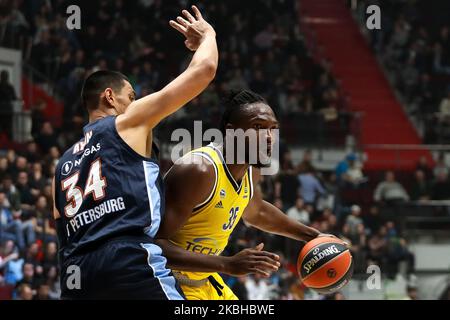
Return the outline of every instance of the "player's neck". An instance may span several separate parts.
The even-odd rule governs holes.
[[[103,109],[99,109],[93,110],[89,112],[89,123],[95,122],[96,121],[102,118],[113,115],[117,115],[117,113],[115,109],[112,109],[110,108],[105,110]]]
[[[247,164],[236,164],[232,163],[230,164],[226,164],[226,166],[236,182],[237,182],[241,181],[245,174],[248,169],[249,165]],[[226,150],[224,146],[219,147],[221,148],[224,159],[227,159],[226,152]]]

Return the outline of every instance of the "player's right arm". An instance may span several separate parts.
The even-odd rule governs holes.
[[[187,163],[176,162],[165,177],[165,184],[166,190],[165,194],[166,200],[165,214],[160,228],[156,237],[157,244],[161,246],[170,268],[186,271],[199,272],[219,272],[237,276],[252,273],[257,273],[267,277],[272,272],[277,270],[279,266],[279,256],[262,250],[263,245],[261,244],[254,248],[245,249],[232,257],[208,255],[191,252],[172,243],[169,239],[184,225],[191,215],[195,206],[207,199],[214,185],[215,177],[215,172],[212,164],[200,158],[199,163]]]
[[[191,50],[195,52],[187,69],[165,87],[159,91],[132,102],[125,112],[117,117],[116,125],[121,134],[131,128],[136,135],[136,129],[147,132],[157,125],[161,120],[173,113],[197,96],[205,89],[214,78],[218,64],[218,52],[216,40],[216,33],[210,24],[204,20],[199,10],[193,5],[194,18],[187,10],[182,10],[186,19],[178,17],[176,22],[170,20],[170,25],[181,33],[186,37],[185,45]]]

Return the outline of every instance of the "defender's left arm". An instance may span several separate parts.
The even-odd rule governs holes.
[[[316,229],[305,225],[290,218],[276,207],[263,199],[261,189],[259,184],[260,178],[259,170],[253,167],[253,184],[255,187],[254,194],[243,214],[243,218],[246,223],[258,229],[271,233],[302,241],[309,241],[322,234]]]

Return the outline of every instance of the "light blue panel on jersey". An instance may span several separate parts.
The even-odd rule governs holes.
[[[169,300],[184,300],[180,293],[176,290],[176,282],[174,277],[170,275],[170,271],[166,267],[166,258],[162,256],[162,249],[158,246],[154,244],[146,243],[141,243],[141,246],[147,251],[148,255],[148,265],[152,268],[154,276],[158,279],[161,286],[166,295]]]
[[[161,211],[160,213],[161,205],[161,199],[159,191],[156,185],[157,180],[159,172],[159,167],[156,163],[144,161],[143,162],[144,171],[145,175],[145,179],[147,190],[148,199],[151,213],[151,219],[152,221],[151,226],[145,229],[145,233],[151,237],[154,238],[159,228],[161,221]]]

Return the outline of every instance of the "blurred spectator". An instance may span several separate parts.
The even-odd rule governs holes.
[[[7,266],[10,261],[13,261],[19,258],[19,253],[14,250],[14,242],[11,240],[7,240],[7,241],[3,243],[0,247],[0,273]],[[5,280],[8,282],[8,279]]]
[[[45,270],[44,270],[46,277],[47,281],[46,282],[49,286],[50,290],[49,295],[51,299],[59,299],[61,291],[57,265],[54,264],[50,266]]]
[[[378,232],[371,236],[368,241],[368,249],[369,247],[368,256],[368,260],[375,262],[378,266],[383,267],[385,259],[387,252],[388,245],[387,238],[387,230],[385,226],[381,226]]]
[[[425,156],[421,156],[419,159],[418,164],[417,162],[416,170],[419,170],[423,172],[424,176],[425,179],[427,180],[432,178],[432,170],[428,163],[427,157]]]
[[[44,268],[50,268],[54,266],[58,265],[57,248],[57,243],[53,241],[49,241],[51,242],[48,242],[46,248],[44,252],[45,252],[43,259],[43,263]]]
[[[0,192],[4,193],[6,196],[8,203],[6,206],[12,210],[16,210],[16,211],[20,209],[21,200],[20,198],[20,194],[15,186],[14,187],[13,181],[11,175],[8,174],[3,177],[2,182],[0,186]]]
[[[58,145],[57,141],[57,137],[54,131],[54,129],[51,123],[49,122],[44,122],[39,133],[36,138],[36,142],[39,146],[41,149],[43,153],[48,153],[51,147],[57,146]]]
[[[387,244],[386,265],[385,267],[388,277],[394,279],[399,270],[399,263],[403,261],[406,263],[406,273],[409,275],[414,271],[415,261],[414,255],[411,253],[407,247],[406,240],[398,235],[394,222],[388,221],[385,226],[387,231],[386,234],[388,242]]]
[[[348,225],[350,234],[355,235],[353,234],[358,234],[358,229],[359,225],[363,224],[363,221],[361,217],[361,208],[357,205],[352,205],[351,208],[351,213],[346,219],[346,224]]]
[[[424,172],[420,169],[419,169],[415,171],[414,179],[415,178],[411,188],[410,194],[411,196],[411,200],[415,200],[424,201],[430,200],[431,196],[431,187],[426,179],[426,176]]]
[[[439,108],[439,115],[438,113],[439,119],[440,121],[446,123],[446,124],[450,124],[450,85],[449,87],[446,98],[445,96],[440,103]]]
[[[253,274],[255,275],[247,276],[247,278],[245,284],[246,290],[247,288],[248,296],[249,300],[268,300],[270,299],[270,295],[271,287],[268,283],[266,279],[262,278],[263,277],[258,274]]]
[[[378,184],[375,190],[374,196],[374,200],[378,202],[382,201],[388,203],[394,203],[400,201],[405,201],[409,200],[409,196],[404,188],[400,183],[395,180],[395,174],[391,171],[387,171],[385,175],[385,180]]]
[[[436,164],[433,170],[433,174],[436,179],[438,176],[442,176],[442,174],[448,175],[449,173],[449,169],[446,163],[445,159],[445,155],[444,153],[440,153],[437,160]]]
[[[287,215],[291,218],[304,224],[308,224],[310,223],[310,219],[308,211],[305,210],[304,202],[302,198],[297,198],[296,202],[294,206],[287,210]]]
[[[37,282],[34,276],[35,276],[35,268],[33,264],[29,262],[25,262],[23,265],[22,272],[23,277],[22,278],[16,285],[20,287],[23,283],[29,285],[34,291],[37,287]]]
[[[300,173],[310,171],[314,172],[317,169],[313,166],[312,161],[312,151],[310,150],[306,150],[303,155],[303,157],[297,168],[298,173]]]
[[[300,194],[306,205],[307,204],[312,204],[314,207],[319,196],[326,196],[326,191],[321,184],[314,174],[314,171],[308,170],[299,174],[298,178],[300,186]]]
[[[16,300],[33,300],[34,293],[32,287],[28,284],[24,283],[18,286],[18,296]]]
[[[369,210],[369,214],[363,217],[364,221],[364,225],[365,225],[369,232],[369,234],[373,234],[377,233],[380,228],[384,223],[384,219],[381,216],[379,210],[377,206],[371,206]]]
[[[25,171],[20,171],[18,174],[16,187],[19,192],[21,201],[21,209],[24,210],[30,210],[35,200],[30,187],[29,186],[29,182],[28,173]]]
[[[448,174],[444,172],[446,171],[441,170],[438,174],[436,178],[436,180],[432,188],[432,199],[435,200],[450,200],[450,182],[448,179]]]
[[[24,250],[26,246],[27,242],[31,243],[35,241],[35,235],[33,231],[33,225],[28,222],[21,222],[20,217],[21,211],[11,211],[8,207],[6,196],[3,192],[0,192],[0,241],[6,239],[13,240],[18,246],[20,250]]]
[[[296,200],[299,195],[300,184],[296,176],[290,171],[284,171],[283,169],[280,173],[275,184],[275,195],[281,199],[284,205],[284,211],[293,206]]]
[[[353,187],[357,187],[361,184],[367,181],[363,174],[362,169],[362,165],[358,162],[355,154],[350,154],[337,165],[335,172],[336,172],[336,176],[341,185],[346,186]]]
[[[10,84],[9,79],[9,75],[6,70],[2,70],[0,74],[0,128],[3,128],[7,136],[11,137],[12,131],[11,132],[12,127],[13,105],[13,101],[17,100],[17,98],[14,87]]]
[[[37,300],[51,300],[50,293],[50,288],[48,284],[42,283],[41,283],[38,288],[37,290],[37,294],[35,298]]]

